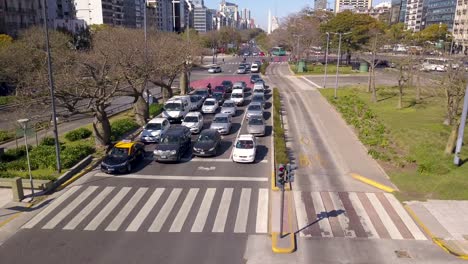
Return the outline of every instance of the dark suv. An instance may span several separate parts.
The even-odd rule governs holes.
[[[165,134],[161,136],[159,143],[156,147],[154,151],[154,155],[155,161],[161,162],[168,161],[174,161],[179,162],[184,154],[190,149],[191,143],[191,132],[189,128],[184,126],[171,126],[166,132]]]

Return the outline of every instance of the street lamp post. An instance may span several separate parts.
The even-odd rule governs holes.
[[[50,49],[49,41],[48,24],[48,18],[47,11],[46,0],[42,0],[43,11],[44,21],[44,27],[46,42],[45,40],[47,54],[48,72],[50,90],[53,125],[53,129],[55,141],[55,148],[57,165],[57,169],[58,173],[61,173],[60,145],[59,141],[57,123],[57,118],[55,100],[55,90],[54,85],[52,65]]]
[[[144,0],[143,15],[143,19],[144,19],[143,23],[144,31],[144,49],[145,63],[145,67],[147,71],[148,64],[147,66],[148,60],[148,52],[147,33],[147,9],[146,11],[147,6],[147,2],[148,1]],[[150,92],[148,88],[145,86],[147,86],[147,82],[145,79],[143,91],[144,90],[146,90],[146,99],[148,110],[149,112],[150,102]]]
[[[327,74],[328,57],[329,44],[330,34],[329,32],[326,32],[327,38],[326,48],[325,59],[325,64],[324,75],[324,79],[323,88],[326,88]]]
[[[24,134],[24,138],[25,142],[26,153],[28,168],[29,177],[31,189],[31,201],[33,201],[34,197],[34,188],[32,176],[31,169],[29,154],[28,144],[27,137],[27,127],[29,120],[30,119],[19,119],[21,120],[17,120],[17,121],[21,126],[23,130]]]
[[[342,32],[338,33],[339,37],[338,53],[336,74],[335,83],[334,97],[336,100],[337,96],[338,81],[339,73],[339,68],[341,56],[341,47],[342,35],[346,35],[351,33],[350,32],[344,33],[340,33]]]

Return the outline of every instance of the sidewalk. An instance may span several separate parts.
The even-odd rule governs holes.
[[[425,202],[413,201],[406,203],[408,210],[416,221],[424,230],[431,239],[445,250],[450,253],[464,259],[468,259],[468,201],[433,200],[429,200]]]

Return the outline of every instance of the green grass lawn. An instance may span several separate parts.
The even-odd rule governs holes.
[[[0,105],[5,105],[14,101],[15,97],[13,96],[0,96]]]
[[[297,73],[297,65],[295,64],[290,64],[290,67],[293,72],[298,75],[308,75],[315,74],[319,75],[325,73],[325,66],[323,65],[315,65],[307,64],[306,71],[302,73]],[[339,73],[342,74],[359,74],[359,71],[354,71],[351,66],[340,66],[339,69]],[[336,73],[336,65],[331,65],[330,63],[327,67],[327,72],[328,74],[332,74]]]
[[[338,97],[355,94],[367,104],[381,122],[385,125],[391,144],[395,146],[397,150],[396,156],[405,161],[404,167],[396,166],[390,162],[384,162],[380,161],[393,182],[397,185],[401,192],[397,194],[401,200],[420,199],[468,199],[468,163],[458,167],[453,164],[453,155],[448,156],[443,153],[451,129],[443,124],[445,114],[444,103],[444,97],[428,96],[419,103],[415,103],[413,90],[406,90],[403,109],[397,110],[397,93],[396,88],[379,88],[378,103],[370,103],[370,94],[355,88],[339,89]],[[468,144],[465,144],[461,151],[463,160],[468,160]],[[333,94],[333,89],[319,90],[331,101]],[[468,133],[465,132],[464,142],[468,142]]]

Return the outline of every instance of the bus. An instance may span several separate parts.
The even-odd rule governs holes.
[[[286,51],[281,47],[273,47],[271,51],[271,54],[275,56],[284,56],[286,55]]]
[[[433,71],[444,72],[448,70],[450,66],[454,69],[455,69],[459,66],[452,60],[451,60],[444,58],[426,58],[423,63],[422,66],[421,70],[424,71]]]

